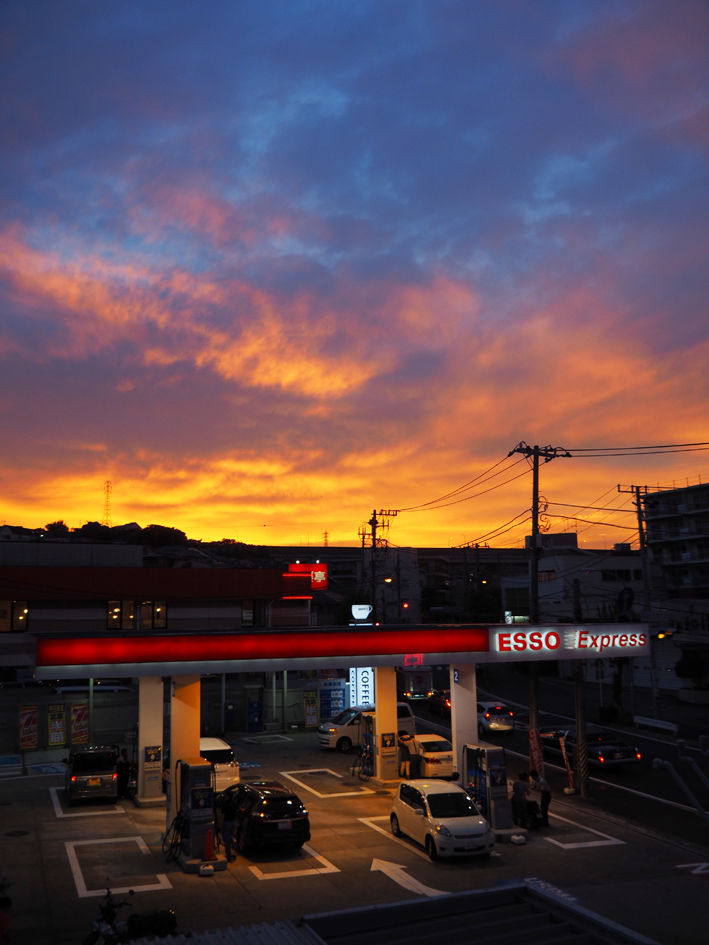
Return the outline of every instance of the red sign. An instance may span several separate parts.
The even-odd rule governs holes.
[[[404,666],[409,667],[424,666],[424,657],[422,653],[418,653],[416,654],[407,654],[404,659]]]
[[[299,562],[288,564],[289,572],[294,573],[310,573],[311,579],[311,589],[316,590],[323,590],[327,588],[328,584],[328,575],[327,564],[317,563],[304,563]]]
[[[75,703],[71,705],[71,745],[88,743],[88,703]]]
[[[20,750],[28,750],[37,749],[38,745],[38,710],[37,706],[22,706],[19,710],[19,746]]]

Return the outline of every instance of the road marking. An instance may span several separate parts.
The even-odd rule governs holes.
[[[447,891],[436,889],[425,885],[406,872],[407,867],[402,865],[374,858],[373,860],[370,871],[381,871],[399,885],[416,894],[431,897],[451,894]]]
[[[278,772],[315,796],[321,798],[333,798],[371,794],[376,793],[371,789],[362,787],[354,791],[338,791],[326,794],[317,791],[306,783],[293,776],[296,774],[318,774],[325,773],[337,779],[343,780],[343,775],[328,769],[319,768],[317,769],[301,769],[292,772],[284,771]]]
[[[601,840],[578,841],[567,843],[546,835],[542,838],[548,842],[566,850],[605,846],[616,845],[625,845],[625,841],[615,838],[582,824],[573,821],[555,814],[549,813],[550,818],[562,821],[576,828],[585,833],[590,833],[602,838]]]
[[[120,805],[113,805],[109,807],[93,808],[89,809],[87,808],[72,813],[68,813],[63,810],[59,796],[59,791],[64,792],[65,788],[50,787],[49,790],[55,814],[57,818],[71,818],[93,816],[100,816],[108,814],[126,814],[125,809]]]
[[[678,864],[675,868],[682,869],[689,869],[691,873],[696,875],[703,874],[709,874],[709,862],[699,862],[695,863]]]
[[[431,858],[417,846],[412,846],[408,839],[394,836],[391,832],[390,826],[390,819],[388,815],[365,818],[357,818],[360,822],[385,836],[389,839],[418,856],[428,861]],[[386,823],[387,828],[380,826],[377,821]]]
[[[64,844],[79,898],[99,897],[104,895],[106,890],[105,886],[99,889],[88,889],[85,882],[77,854],[77,848],[81,847],[122,843],[134,843],[142,854],[147,855],[151,852],[144,840],[139,836],[110,838],[98,840],[68,841]],[[115,895],[130,893],[131,889],[135,891],[152,891],[173,888],[166,874],[156,874],[157,883],[111,889]]]
[[[312,875],[321,875],[340,872],[340,870],[324,857],[320,855],[308,844],[304,844],[302,848],[314,859],[318,861],[323,866],[297,870],[274,873],[264,873],[258,866],[250,866],[249,869],[252,874],[261,880],[285,879],[296,878]]]

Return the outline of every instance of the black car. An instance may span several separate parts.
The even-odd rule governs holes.
[[[617,735],[589,727],[586,733],[587,756],[589,764],[599,767],[613,767],[621,765],[636,764],[641,761],[642,755],[639,749],[618,738]],[[570,765],[573,766],[576,750],[576,733],[574,729],[545,729],[540,732],[540,740],[545,749],[554,753],[561,754],[565,751]]]
[[[254,781],[235,783],[216,796],[217,826],[221,826],[220,806],[225,795],[232,794],[237,804],[235,835],[237,848],[240,852],[265,847],[285,847],[296,850],[310,839],[310,824],[307,809],[296,794],[277,781]]]
[[[451,711],[451,703],[450,690],[438,690],[433,693],[429,699],[428,708],[430,712],[445,717],[450,717]]]

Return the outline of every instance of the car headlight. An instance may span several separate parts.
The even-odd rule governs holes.
[[[442,825],[437,825],[436,830],[442,836],[450,838],[452,835],[451,831],[446,827]]]

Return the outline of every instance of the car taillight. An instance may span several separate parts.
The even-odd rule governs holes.
[[[435,765],[442,763],[441,759],[433,756],[423,756],[423,761],[427,764]]]
[[[641,760],[642,757],[641,752],[640,752],[636,750],[635,753],[637,760]]]
[[[77,778],[77,776],[76,775],[72,775],[70,780],[73,782],[76,782]]]
[[[491,716],[490,712],[488,711],[486,711],[484,717],[487,719],[489,719]]]
[[[117,773],[113,773],[112,778],[113,781],[117,781]]]
[[[604,755],[600,754],[599,753],[598,758],[598,760],[602,765],[605,761]]]

